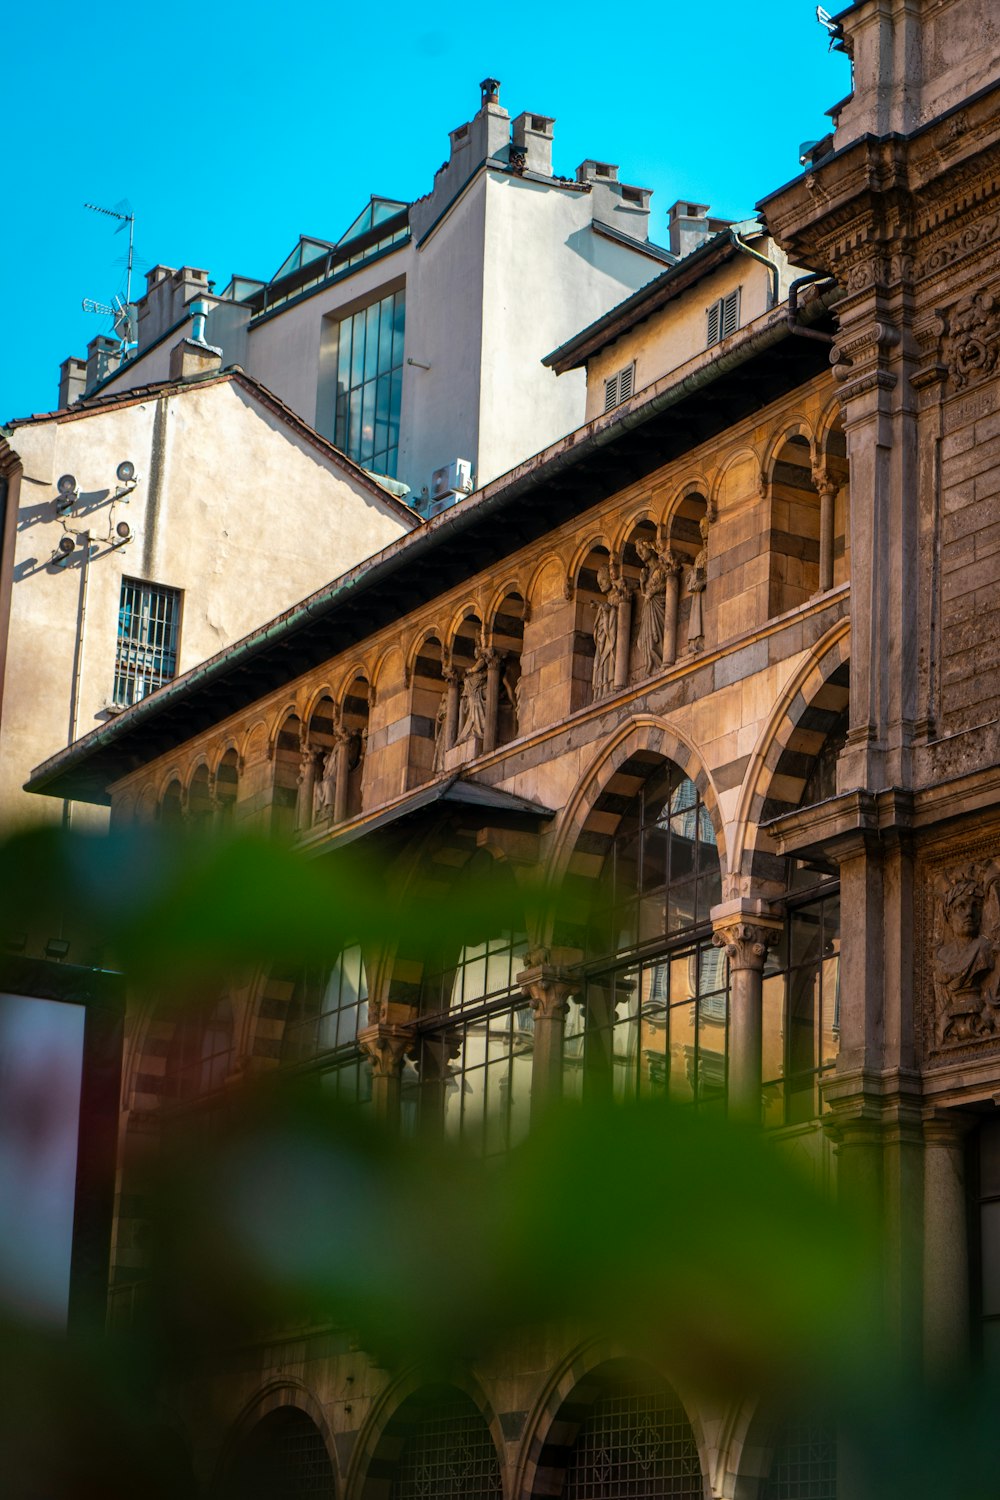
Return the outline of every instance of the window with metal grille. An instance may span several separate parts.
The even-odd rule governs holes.
[[[223,1490],[226,1500],[290,1500],[310,1500],[314,1496],[332,1500],[335,1495],[335,1480],[332,1464],[322,1435],[310,1417],[298,1408],[284,1406],[264,1417],[245,1441]]]
[[[651,1383],[623,1386],[599,1398],[577,1436],[567,1468],[563,1493],[565,1500],[619,1500],[640,1496],[655,1500],[702,1500],[704,1487],[697,1448],[690,1423],[677,1397],[667,1387]]]
[[[408,1433],[390,1491],[390,1500],[489,1500],[502,1494],[501,1474],[495,1447],[485,1419],[470,1400],[456,1393],[456,1399],[435,1404],[422,1412]]]
[[[124,577],[121,590],[113,697],[114,705],[127,707],[147,696],[176,675],[180,606],[180,591]]]
[[[608,411],[629,398],[633,392],[635,365],[633,361],[623,369],[616,373],[605,381],[605,397],[604,410]]]
[[[813,1421],[799,1420],[788,1424],[784,1430],[775,1449],[770,1475],[764,1494],[766,1500],[837,1500],[837,1471],[836,1432],[830,1424]]]
[[[731,335],[739,327],[740,317],[740,287],[710,305],[707,311],[707,347],[711,346]]]

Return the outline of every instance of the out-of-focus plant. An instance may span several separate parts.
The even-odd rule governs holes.
[[[224,1104],[178,1121],[141,1185],[150,1227],[150,1273],[143,1313],[126,1334],[66,1339],[11,1322],[0,1335],[0,1426],[8,1494],[35,1498],[194,1495],[194,1480],[156,1418],[162,1382],[205,1377],[236,1343],[282,1326],[338,1324],[385,1366],[477,1358],[521,1329],[557,1320],[613,1337],[697,1387],[731,1399],[748,1393],[780,1409],[799,1403],[836,1417],[853,1458],[857,1497],[989,1493],[996,1489],[994,1395],[970,1384],[938,1390],[896,1360],[879,1312],[884,1263],[877,1227],[850,1215],[760,1134],[660,1104],[551,1111],[522,1147],[489,1164],[453,1143],[391,1136],[368,1113],[336,1107],[322,1090],[279,1077],[265,1085],[226,1090]],[[175,1010],[228,975],[266,965],[331,962],[346,942],[460,944],[468,930],[518,925],[491,891],[464,884],[447,904],[402,899],[378,862],[348,855],[311,860],[264,840],[199,841],[152,834],[71,839],[50,831],[19,836],[0,847],[0,940],[60,930],[88,955],[125,971],[135,1004],[150,996]]]

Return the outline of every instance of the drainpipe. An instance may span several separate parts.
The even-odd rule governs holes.
[[[767,267],[770,273],[771,284],[767,309],[769,311],[778,305],[779,297],[779,269],[776,263],[750,247],[747,243],[742,240],[734,228],[730,226],[729,233],[731,241],[736,248],[757,261]]]
[[[89,567],[91,544],[91,534],[89,530],[79,533],[84,544],[81,568],[81,576],[74,664],[71,694],[69,733],[69,745],[73,744],[77,737],[82,681],[84,645],[89,586]],[[72,800],[67,798],[63,804],[63,827],[70,828],[72,815]]]
[[[795,335],[832,345],[835,341],[833,336],[818,330],[801,326],[798,321],[798,290],[805,285],[827,282],[832,287],[836,285],[835,279],[822,272],[814,272],[797,278],[790,283],[786,317],[786,325],[789,332]]]

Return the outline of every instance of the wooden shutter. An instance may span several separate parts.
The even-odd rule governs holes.
[[[725,338],[735,332],[739,325],[739,300],[740,296],[739,287],[722,300],[721,330],[720,337]]]
[[[707,345],[711,346],[719,341],[722,309],[722,301],[717,301],[710,306],[707,311],[708,328],[707,333]]]
[[[631,364],[620,372],[618,377],[619,387],[618,396],[619,402],[623,402],[631,396],[633,388],[634,368],[634,364]]]
[[[605,412],[611,410],[614,406],[618,404],[618,384],[619,376],[616,374],[605,381],[605,397],[604,408]]]

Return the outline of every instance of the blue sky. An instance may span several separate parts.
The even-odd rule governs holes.
[[[422,8],[397,3],[264,5],[255,0],[196,9],[99,3],[88,7],[56,0],[42,7],[16,6],[5,23],[5,219],[0,249],[6,356],[0,363],[0,421],[55,406],[59,362],[109,325],[79,307],[84,295],[108,302],[121,284],[125,235],[115,235],[113,222],[83,209],[84,200],[112,206],[127,197],[137,213],[136,249],[146,262],[206,267],[221,289],[233,271],[262,278],[273,275],[301,232],[336,239],[372,193],[407,200],[425,193],[447,152],[447,132],[474,114],[483,75],[502,79],[501,100],[513,117],[524,108],[556,117],[555,171],[569,175],[586,156],[620,163],[622,180],[654,188],[652,237],[665,240],[666,209],[677,197],[695,198],[725,217],[746,217],[757,199],[798,173],[798,144],[826,133],[825,110],[850,90],[847,60],[830,52],[812,0],[774,0],[766,7],[727,0],[634,0],[628,7],[559,0],[533,5]]]

